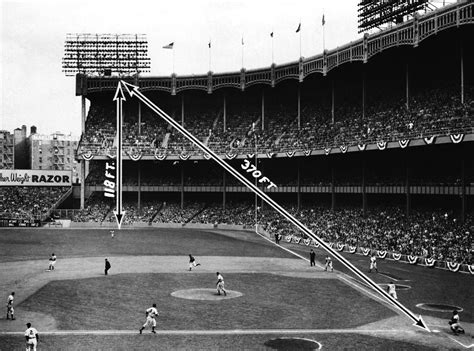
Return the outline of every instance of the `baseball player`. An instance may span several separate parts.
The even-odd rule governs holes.
[[[462,328],[460,324],[460,320],[459,315],[457,310],[454,310],[450,321],[449,322],[450,327],[454,334],[457,335],[461,333],[464,334],[465,332],[463,328]]]
[[[144,325],[139,329],[139,333],[142,334],[142,332],[147,326],[151,326],[152,330],[151,333],[156,333],[155,329],[156,325],[156,319],[155,319],[159,314],[156,308],[156,304],[153,304],[153,306],[147,309],[146,312],[146,321]]]
[[[196,261],[194,257],[190,254],[189,255],[189,271],[191,271],[193,267],[201,266],[200,265],[200,263],[196,263]]]
[[[227,294],[225,289],[225,285],[223,276],[218,272],[216,273],[217,277],[217,284],[216,282],[217,291],[218,295],[221,295],[221,291],[223,292],[226,297]]]
[[[315,266],[315,256],[316,256],[314,251],[313,250],[312,248],[310,251],[310,266]]]
[[[55,266],[57,258],[55,254],[53,253],[52,253],[50,258],[49,259],[49,266],[48,270],[51,271],[55,269]]]
[[[110,230],[111,238],[113,239],[115,235],[114,230]]]
[[[325,259],[325,271],[327,271],[329,267],[331,271],[332,273],[333,271],[333,266],[331,257],[328,254]]]
[[[387,286],[387,291],[390,296],[396,300],[397,300],[396,285],[392,282],[390,282]]]
[[[26,339],[26,351],[36,351],[37,342],[39,341],[39,336],[38,332],[35,328],[31,326],[31,323],[26,323],[27,329],[24,334]]]
[[[6,304],[7,310],[7,315],[6,320],[10,319],[9,316],[11,316],[11,320],[15,320],[14,313],[13,303],[15,292],[13,292],[8,296],[7,301],[7,306]]]
[[[377,267],[376,256],[374,255],[372,255],[370,259],[370,262],[369,273],[373,272],[372,271],[372,269],[376,269],[374,270],[378,273]]]

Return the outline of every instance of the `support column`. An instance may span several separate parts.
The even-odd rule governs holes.
[[[334,213],[336,203],[335,186],[335,171],[333,163],[331,163],[331,211],[333,211]]]
[[[362,77],[362,118],[365,120],[366,99],[366,74],[365,70],[363,70]]]
[[[223,170],[223,194],[222,201],[223,199],[222,207],[224,211],[226,208],[226,172],[227,171]]]
[[[138,162],[137,167],[137,182],[138,188],[137,201],[138,213],[141,214],[141,164],[142,163]]]
[[[83,158],[80,162],[81,164],[80,181],[81,179],[80,192],[80,208],[84,210],[85,200],[85,186],[86,170],[85,161]],[[81,96],[81,122],[82,136],[85,132],[86,114],[86,100],[85,96]]]
[[[335,122],[335,87],[334,80],[332,80],[331,83],[331,110],[332,124],[336,123]]]
[[[461,41],[460,48],[460,84],[461,102],[463,105],[464,101],[464,56],[463,45]]]
[[[185,119],[184,104],[184,95],[185,94],[181,95],[181,125],[184,126]]]
[[[408,159],[406,162],[406,168],[405,188],[406,200],[406,217],[409,217],[411,212],[411,201],[410,184],[410,180],[411,170]]]
[[[142,102],[138,101],[138,135],[141,136],[141,103]]]
[[[80,209],[84,209],[85,201],[85,160],[83,159],[79,162],[81,162],[81,169],[80,176],[81,180],[80,191]]]
[[[225,132],[227,128],[226,127],[226,96],[224,93],[223,100],[223,129],[224,129],[223,131]]]
[[[367,203],[366,184],[366,162],[365,157],[362,162],[362,207],[363,215],[365,218],[367,211]]]
[[[261,123],[261,127],[262,131],[265,130],[265,100],[264,89],[262,89],[262,93],[261,110],[261,118],[262,122]]]
[[[180,206],[182,210],[184,207],[184,164],[185,163],[181,162],[181,183],[180,200]]]
[[[405,77],[406,85],[406,107],[408,110],[410,106],[409,102],[410,100],[409,87],[410,89],[409,82],[409,65],[407,62],[406,67]]]
[[[464,151],[462,155],[461,166],[461,223],[463,224],[465,223],[466,213],[466,184],[465,163],[465,156]]]
[[[301,129],[301,84],[298,84],[297,95],[297,111],[298,125],[298,129]]]
[[[300,158],[298,158],[297,171],[297,210],[300,211],[301,207],[301,162]]]

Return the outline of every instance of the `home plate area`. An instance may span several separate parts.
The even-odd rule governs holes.
[[[185,299],[192,300],[200,300],[219,301],[239,297],[244,295],[241,292],[232,290],[226,290],[226,295],[219,295],[215,289],[203,288],[198,288],[192,289],[179,290],[171,293],[172,296]]]

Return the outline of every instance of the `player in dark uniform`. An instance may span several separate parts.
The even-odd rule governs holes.
[[[312,248],[310,251],[310,266],[315,266],[315,253]]]

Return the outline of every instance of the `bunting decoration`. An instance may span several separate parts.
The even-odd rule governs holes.
[[[342,145],[341,144],[340,149],[342,153],[346,153],[348,149],[348,147],[344,145]]]
[[[463,138],[464,138],[464,134],[453,134],[449,136],[451,137],[450,138],[452,142],[456,144],[462,142]]]
[[[425,265],[429,267],[434,267],[436,260],[432,258],[425,258]]]
[[[184,161],[188,160],[191,155],[186,153],[186,151],[182,151],[180,155],[179,154],[180,159]]]
[[[408,255],[407,257],[410,264],[414,264],[413,265],[417,263],[418,259],[418,257],[413,255]]]
[[[378,141],[377,144],[378,149],[381,150],[385,150],[387,143],[388,142],[382,141]]]
[[[366,147],[366,144],[358,144],[358,147],[360,151],[365,151]]]
[[[469,272],[474,275],[474,264],[470,265],[467,265]]]
[[[369,256],[371,251],[370,248],[361,248],[361,250],[364,256]]]
[[[288,235],[286,236],[286,240],[289,244],[290,243],[292,239],[292,235]]]
[[[398,142],[401,148],[403,149],[407,147],[409,145],[410,141],[411,140],[407,139],[405,140],[399,140]]]
[[[270,151],[266,153],[267,158],[272,158],[274,154],[274,153]]]
[[[204,158],[207,160],[209,160],[211,157],[212,156],[207,153],[204,153]]]
[[[326,155],[329,155],[331,151],[331,148],[324,148],[324,151]]]
[[[349,246],[349,250],[348,248],[349,253],[354,254],[356,252],[357,248],[356,246]]]
[[[312,151],[310,150],[304,150],[303,152],[305,156],[310,156]]]
[[[436,136],[432,136],[430,137],[424,137],[423,139],[425,143],[425,144],[429,145],[434,143],[436,138]]]
[[[402,255],[400,254],[402,253],[397,253],[393,252],[392,255],[393,259],[398,261],[399,260],[400,260]]]
[[[247,154],[247,158],[252,159],[255,157],[255,154]]]
[[[311,239],[307,238],[308,239],[304,239],[304,241],[303,241],[306,246],[309,246],[311,242]]]
[[[159,149],[155,149],[154,155],[155,159],[160,160],[160,161],[165,160],[167,156],[165,151],[164,153],[160,152],[159,153]]]
[[[87,151],[87,152],[82,154],[83,159],[87,161],[89,161],[93,159],[94,157],[91,150]]]
[[[301,240],[301,237],[298,237],[294,239],[297,244],[299,244]]]
[[[387,251],[385,250],[378,250],[377,253],[377,257],[383,259],[386,257],[387,253]]]
[[[234,154],[230,152],[228,153],[226,153],[226,158],[230,160],[234,159],[237,155],[238,154]]]
[[[142,157],[142,154],[140,150],[134,151],[136,150],[133,150],[129,152],[129,156],[131,160],[135,161],[139,161]]]
[[[329,243],[329,245],[332,249],[334,247],[334,243],[330,242],[332,243]]]
[[[288,151],[287,150],[286,154],[289,158],[293,157],[295,155],[295,151],[290,151],[292,152]]]
[[[111,153],[111,149],[110,148],[106,150],[106,156],[110,158],[111,159],[117,158],[116,157],[116,155],[112,155]]]
[[[239,148],[241,144],[241,140],[238,138],[234,138],[229,145],[232,149]]]
[[[336,249],[339,251],[343,251],[345,246],[344,244],[336,243]]]
[[[318,248],[320,245],[317,241],[313,240],[312,239],[312,243],[314,247]]]
[[[449,260],[446,264],[450,271],[455,272],[456,272],[460,269],[461,265],[460,263],[453,262],[449,262]]]

